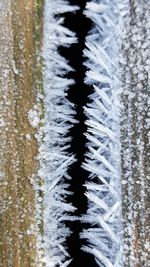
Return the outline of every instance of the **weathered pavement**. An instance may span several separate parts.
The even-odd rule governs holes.
[[[36,98],[38,89],[35,81],[36,57],[36,47],[37,49],[36,37],[40,42],[40,29],[37,29],[37,36],[35,25],[37,17],[41,15],[39,8],[43,1],[33,0],[1,0],[0,3],[0,173],[1,187],[0,192],[1,196],[0,229],[0,267],[26,267],[39,266],[36,261],[37,255],[36,247],[35,212],[35,192],[30,180],[33,174],[37,175],[38,164],[36,157],[38,150],[38,145],[34,135],[36,131],[30,124],[28,118],[28,113],[33,107],[36,102]]]

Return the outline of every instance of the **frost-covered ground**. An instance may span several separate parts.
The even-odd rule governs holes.
[[[35,206],[35,191],[32,182],[32,178],[37,176],[37,162],[36,158],[38,150],[37,142],[35,138],[35,130],[31,125],[28,118],[28,113],[34,106],[36,102],[37,86],[35,80],[35,67],[36,63],[35,54],[35,41],[33,33],[35,20],[35,7],[33,4],[34,1],[5,0],[0,2],[0,166],[1,198],[0,221],[0,266],[5,267],[21,267],[37,266],[36,229]]]
[[[121,117],[121,159],[122,181],[122,199],[124,239],[124,246],[123,250],[124,254],[124,266],[139,266],[150,266],[149,258],[150,246],[150,227],[149,223],[150,219],[150,207],[149,203],[150,191],[149,187],[150,173],[150,8],[149,1],[130,1],[125,19],[125,25],[122,37],[123,38],[122,45],[121,65],[122,77],[122,87],[121,102],[122,106]]]
[[[78,6],[72,6],[69,1],[61,0],[0,0],[0,180],[1,184],[0,239],[0,267],[66,267],[70,265],[71,259],[68,253],[66,241],[71,232],[66,226],[65,221],[78,220],[74,216],[75,208],[65,200],[70,193],[69,188],[72,178],[68,174],[68,170],[76,160],[75,155],[67,152],[71,142],[71,138],[68,134],[71,127],[77,122],[74,118],[77,109],[67,98],[67,93],[74,80],[66,78],[67,73],[74,71],[67,61],[59,52],[60,47],[68,47],[78,41],[76,34],[64,26],[64,13],[69,12],[77,12]],[[85,83],[93,88],[88,104],[84,108],[87,119],[86,124],[87,152],[82,166],[90,173],[85,185],[88,204],[87,213],[78,218],[86,227],[82,232],[80,236],[84,243],[83,250],[93,255],[95,259],[95,264],[101,267],[149,267],[150,232],[149,228],[150,214],[149,201],[150,157],[150,9],[149,0],[92,0],[87,3],[84,15],[94,23],[85,41],[84,62],[87,68],[85,75]],[[43,41],[42,57],[40,52],[42,37]]]

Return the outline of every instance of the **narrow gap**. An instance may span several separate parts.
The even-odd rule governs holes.
[[[74,194],[69,196],[67,200],[68,202],[73,204],[77,209],[74,215],[81,217],[87,212],[87,199],[85,195],[84,196],[85,190],[84,185],[88,178],[89,173],[85,170],[81,166],[84,161],[85,154],[86,150],[86,144],[87,140],[84,134],[87,130],[87,126],[85,124],[86,117],[84,113],[84,107],[87,103],[89,101],[88,97],[92,92],[89,86],[85,85],[84,81],[86,69],[83,63],[86,59],[83,56],[83,51],[85,47],[85,39],[92,25],[90,19],[86,18],[82,11],[85,9],[86,1],[82,0],[70,0],[70,5],[78,5],[81,9],[74,14],[68,13],[65,14],[65,21],[64,25],[76,33],[78,38],[78,43],[73,45],[69,48],[60,48],[60,53],[68,60],[70,65],[76,70],[66,76],[75,79],[75,84],[69,89],[68,96],[69,101],[75,104],[76,116],[75,118],[80,122],[77,124],[70,130],[69,135],[72,137],[71,146],[68,152],[72,152],[76,157],[77,161],[70,167],[69,174],[72,178],[69,190]],[[67,240],[67,244],[68,252],[73,260],[72,261],[69,266],[70,267],[92,266],[96,267],[97,265],[95,261],[93,256],[82,251],[81,248],[85,243],[87,241],[80,239],[80,235],[81,231],[89,226],[79,221],[68,222],[67,220],[66,224],[72,232],[71,236]]]

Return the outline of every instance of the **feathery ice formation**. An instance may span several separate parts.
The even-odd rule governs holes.
[[[86,40],[86,47],[84,54],[87,59],[86,63],[87,69],[85,81],[89,85],[94,87],[94,92],[90,97],[91,102],[85,107],[85,112],[88,118],[86,122],[88,129],[86,134],[88,141],[88,151],[85,156],[85,161],[82,166],[90,172],[89,179],[85,185],[87,189],[86,195],[89,203],[87,214],[83,219],[91,224],[91,228],[83,230],[81,237],[87,239],[87,245],[83,247],[84,250],[94,255],[99,266],[111,267],[115,266],[118,267],[122,266],[122,244],[121,232],[122,228],[121,221],[121,185],[120,162],[120,142],[119,119],[119,100],[120,86],[118,69],[119,67],[119,57],[118,57],[120,45],[120,29],[122,20],[119,11],[119,1],[113,0],[107,1],[92,1],[87,4],[85,15],[93,21],[94,25]]]
[[[69,182],[67,181],[71,179],[68,174],[68,168],[75,160],[74,155],[68,154],[67,150],[71,138],[66,136],[73,123],[76,123],[74,116],[75,112],[73,106],[66,98],[68,87],[74,83],[73,79],[68,79],[64,77],[69,71],[73,71],[65,59],[60,55],[58,50],[60,46],[69,46],[77,41],[74,33],[63,26],[64,19],[60,15],[67,12],[73,12],[79,8],[75,6],[71,6],[65,1],[60,0],[56,1],[50,0],[45,0],[44,25],[44,43],[43,52],[45,64],[44,71],[44,98],[45,120],[43,131],[44,135],[43,142],[40,147],[39,155],[41,163],[41,170],[39,170],[40,177],[44,177],[44,246],[46,250],[44,259],[47,267],[52,267],[57,266],[66,267],[70,262],[70,258],[67,252],[65,241],[70,232],[62,221],[71,219],[68,213],[73,212],[75,208],[70,204],[65,202],[65,197],[69,194],[71,194],[68,189]]]

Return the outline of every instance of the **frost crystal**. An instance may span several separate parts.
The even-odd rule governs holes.
[[[75,113],[73,105],[68,101],[66,97],[69,86],[75,82],[71,79],[65,78],[64,76],[68,71],[72,71],[65,58],[60,55],[58,49],[61,46],[68,46],[77,41],[74,33],[62,25],[64,20],[60,15],[60,13],[68,12],[77,10],[77,7],[68,5],[67,1],[57,0],[58,1],[48,0],[45,1],[44,28],[44,41],[43,54],[45,63],[44,72],[44,92],[45,96],[44,100],[45,118],[45,124],[42,130],[44,134],[43,142],[40,147],[39,155],[39,159],[41,163],[41,170],[39,170],[40,176],[44,178],[44,183],[43,187],[44,195],[44,244],[46,252],[44,260],[47,267],[63,266],[67,267],[70,261],[65,245],[66,239],[70,232],[63,221],[68,213],[73,212],[75,208],[64,200],[69,193],[68,186],[69,186],[68,179],[70,179],[67,173],[69,167],[75,160],[74,156],[67,153],[66,149],[68,148],[70,139],[67,135],[69,129],[75,121],[74,116]]]
[[[86,40],[86,47],[84,54],[88,59],[85,64],[87,68],[85,83],[93,86],[93,93],[90,97],[90,102],[85,108],[87,119],[86,123],[88,127],[88,131],[86,134],[88,141],[88,151],[85,156],[85,160],[83,167],[90,172],[89,180],[86,184],[87,191],[86,195],[88,200],[88,208],[87,215],[82,219],[91,224],[91,228],[85,229],[80,237],[87,239],[88,243],[82,248],[86,251],[94,255],[99,266],[118,267],[122,267],[122,239],[121,234],[122,230],[121,219],[121,185],[120,162],[120,137],[119,116],[120,102],[119,104],[120,86],[118,69],[119,63],[120,36],[122,21],[120,13],[120,1],[116,0],[104,0],[102,1],[92,1],[87,4],[87,8],[85,12],[86,16],[94,22],[94,26]]]

